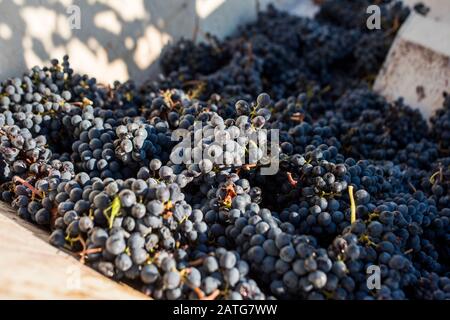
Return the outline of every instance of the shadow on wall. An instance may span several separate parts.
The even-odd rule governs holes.
[[[0,79],[22,74],[25,69],[38,65],[46,65],[52,57],[61,59],[64,54],[69,54],[72,66],[78,72],[97,77],[101,82],[110,83],[116,80],[124,81],[132,77],[138,82],[158,73],[157,59],[165,45],[182,37],[201,39],[203,31],[208,31],[221,36],[227,35],[234,30],[237,25],[250,21],[256,17],[256,0],[247,1],[235,0],[132,0],[128,1],[116,0],[0,0]],[[70,23],[76,21],[70,8],[74,5],[80,7],[80,29],[71,28]]]

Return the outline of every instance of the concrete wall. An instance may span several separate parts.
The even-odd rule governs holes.
[[[27,68],[48,63],[51,58],[60,58],[66,53],[70,55],[72,65],[77,71],[97,77],[102,82],[122,81],[132,78],[139,81],[157,73],[157,59],[165,45],[182,37],[201,39],[205,31],[221,36],[227,35],[234,31],[236,26],[255,19],[258,6],[263,9],[270,1],[279,7],[299,14],[312,15],[315,9],[310,0],[137,0],[0,0],[0,80],[20,74]],[[74,4],[80,8],[80,29],[70,28],[76,20],[76,12],[72,11]]]
[[[431,9],[427,17],[413,13],[403,25],[394,42],[383,66],[379,73],[373,88],[390,100],[395,100],[402,97],[407,104],[420,110],[426,118],[432,116],[436,110],[442,107],[444,100],[443,92],[450,92],[450,1],[438,0],[423,0]],[[410,4],[414,1],[404,0]]]

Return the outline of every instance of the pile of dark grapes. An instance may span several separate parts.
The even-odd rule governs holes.
[[[450,97],[445,93],[445,104],[427,123],[420,113],[399,101],[389,102],[370,89],[396,33],[410,11],[395,0],[378,1],[384,19],[380,31],[365,28],[367,0],[325,0],[315,19],[296,17],[269,7],[251,24],[241,26],[235,34],[221,41],[210,34],[203,44],[184,39],[170,46],[161,57],[162,76],[139,87],[131,81],[105,86],[86,75],[77,74],[70,66],[68,56],[43,68],[36,67],[15,78],[0,83],[0,199],[11,204],[20,216],[49,230],[51,244],[72,251],[85,263],[108,277],[140,289],[154,299],[450,299]],[[378,285],[371,287],[368,270],[377,270]],[[269,175],[262,173],[275,164],[278,168]],[[424,15],[425,6],[415,6]]]

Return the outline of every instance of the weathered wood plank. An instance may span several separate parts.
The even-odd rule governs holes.
[[[105,277],[89,267],[83,265],[76,259],[68,253],[51,246],[47,241],[48,233],[32,224],[25,221],[16,216],[9,206],[0,202],[0,299],[146,299],[147,297],[139,292],[125,285],[117,283]]]
[[[385,96],[388,100],[395,100],[402,97],[407,104],[420,110],[426,118],[431,117],[437,109],[442,108],[444,100],[443,91],[450,91],[450,41],[450,22],[439,21],[416,14],[412,14],[402,27],[395,40],[374,85],[374,90]]]

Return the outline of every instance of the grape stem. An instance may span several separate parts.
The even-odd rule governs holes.
[[[193,289],[194,291],[197,295],[200,300],[204,300],[203,299],[205,296],[204,292],[198,287],[197,287]]]
[[[164,214],[163,218],[167,220],[168,219],[173,215],[173,212],[172,211],[168,211]]]
[[[55,226],[55,222],[58,217],[58,214],[57,207],[55,207],[50,210],[51,222],[51,227],[54,227]]]
[[[234,197],[236,197],[237,194],[235,190],[233,185],[229,185],[225,188],[226,194],[225,198],[224,196],[223,204],[228,208],[232,207],[231,206],[232,201]]]
[[[408,181],[408,185],[412,190],[413,192],[417,192],[417,190],[414,186],[410,181]]]
[[[299,113],[295,113],[289,118],[293,121],[298,122],[303,122],[303,121],[305,117],[303,114]]]
[[[220,290],[218,289],[214,290],[210,295],[206,296],[204,292],[198,287],[194,288],[194,291],[197,295],[200,300],[215,300],[220,294]]]
[[[103,249],[101,248],[93,248],[89,249],[84,249],[76,254],[80,255],[80,262],[84,264],[87,255],[97,253],[101,253]]]
[[[214,300],[219,296],[220,292],[220,291],[221,290],[217,289],[209,295],[204,297],[204,298],[200,299],[203,300]]]
[[[189,262],[189,265],[192,266],[198,266],[202,264],[204,260],[203,256],[202,258],[199,258],[195,260]]]

